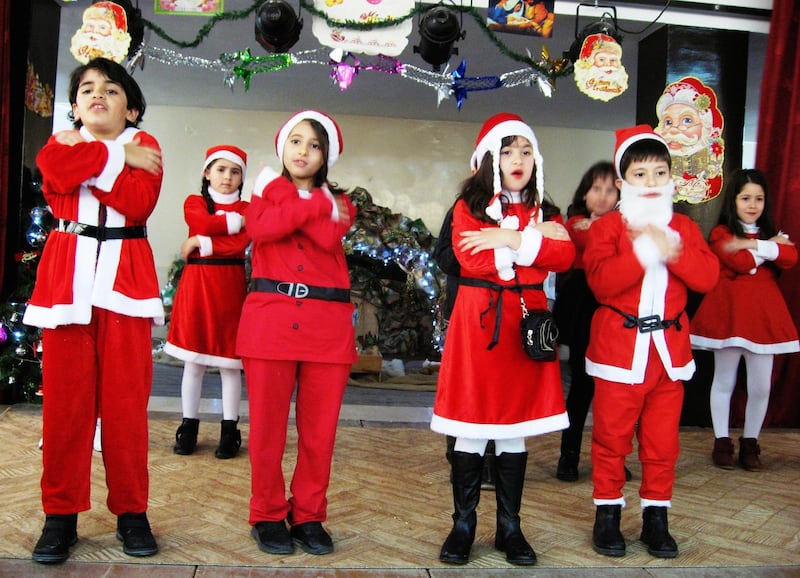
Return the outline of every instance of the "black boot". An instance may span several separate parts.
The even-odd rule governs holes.
[[[489,440],[484,455],[484,464],[481,483],[481,490],[494,491],[495,489],[495,480],[496,476],[495,471],[495,445],[493,440]]]
[[[474,540],[477,523],[477,515],[476,511],[480,498],[480,490],[484,459],[480,454],[453,451],[451,456],[453,500],[454,501],[453,528],[442,546],[439,558],[441,562],[456,564],[467,564],[472,544]]]
[[[235,457],[238,453],[241,443],[241,432],[237,429],[238,419],[236,420],[221,420],[221,430],[220,441],[215,453],[215,457],[222,459],[227,459]]]
[[[199,419],[189,418],[183,418],[182,422],[176,432],[176,442],[173,449],[173,453],[181,455],[191,455],[194,451],[196,447],[199,427]]]
[[[647,547],[649,553],[655,557],[664,558],[675,558],[678,554],[678,548],[675,541],[669,532],[667,511],[666,507],[649,506],[644,508],[642,513],[643,517],[643,525],[640,539]]]
[[[626,543],[620,531],[621,511],[621,505],[600,505],[596,507],[596,518],[593,530],[593,549],[600,554],[617,557],[624,556],[626,552]]]
[[[562,481],[572,482],[577,481],[579,476],[578,474],[579,452],[572,450],[566,450],[562,449],[560,457],[557,466],[556,478]]]
[[[68,514],[66,515],[46,515],[45,523],[40,537],[32,553],[32,560],[41,563],[49,564],[64,563],[69,557],[71,548],[77,541],[77,514]]]
[[[126,555],[138,557],[145,557],[155,555],[158,551],[158,547],[152,532],[146,512],[142,513],[126,513],[118,516],[116,536],[123,544],[123,551]]]
[[[528,452],[520,453],[501,453],[495,457],[496,475],[497,525],[495,544],[495,548],[506,553],[506,561],[516,565],[533,565],[537,562],[536,554],[524,536],[521,530],[519,514],[523,489]]]

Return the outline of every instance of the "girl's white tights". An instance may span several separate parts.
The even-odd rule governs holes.
[[[185,362],[181,386],[181,397],[183,417],[193,419],[198,419],[203,377],[207,366],[191,362]],[[242,381],[240,369],[220,368],[220,373],[222,392],[223,420],[237,420],[239,416],[239,410],[241,399]]]
[[[710,395],[710,407],[715,437],[729,437],[730,400],[735,387],[740,357],[744,357],[747,376],[747,398],[743,434],[745,438],[758,438],[762,427],[768,406],[774,354],[757,354],[735,346],[714,351],[715,369]]]
[[[464,438],[458,437],[455,442],[454,451],[466,453],[476,453],[482,456],[485,454],[486,447],[488,443],[489,439],[480,439]],[[503,453],[521,453],[526,451],[525,438],[513,438],[511,439],[505,439],[495,440],[495,454],[499,455]]]

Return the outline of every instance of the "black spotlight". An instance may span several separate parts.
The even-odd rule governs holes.
[[[463,38],[465,34],[461,32],[460,23],[452,11],[442,6],[437,6],[427,11],[422,17],[419,24],[420,42],[418,46],[414,46],[413,51],[421,55],[422,59],[433,66],[433,70],[437,72],[441,70],[441,65],[447,62],[452,54],[458,54],[458,49],[452,45],[459,39]]]
[[[303,24],[303,20],[298,18],[292,7],[286,2],[282,0],[267,0],[259,7],[255,22],[255,33],[256,39],[261,46],[269,52],[282,53],[287,52],[299,39]]]

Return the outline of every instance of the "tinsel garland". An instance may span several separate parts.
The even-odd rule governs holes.
[[[454,6],[449,6],[452,10],[466,14],[472,17],[483,32],[502,54],[518,62],[524,63],[543,77],[554,87],[556,78],[571,74],[573,65],[566,59],[551,60],[548,56],[543,60],[536,60],[527,52],[523,54],[510,50],[486,24],[484,15],[472,6]],[[418,4],[406,15],[385,19],[371,19],[367,21],[348,20],[342,21],[331,19],[324,11],[317,9],[309,0],[300,0],[298,4],[314,16],[323,19],[329,26],[353,30],[370,30],[395,26],[428,10],[430,6]],[[254,13],[264,0],[255,0],[250,7],[236,11],[222,12],[215,15],[201,28],[193,40],[183,41],[173,38],[160,27],[146,19],[142,19],[143,25],[174,46],[185,48],[193,48],[199,46],[219,21],[231,21],[243,19]]]

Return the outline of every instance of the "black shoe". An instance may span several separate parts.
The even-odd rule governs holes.
[[[238,419],[236,420],[221,420],[221,430],[220,441],[215,453],[215,457],[221,459],[229,459],[234,457],[238,454],[241,444],[241,432],[237,429]]]
[[[578,480],[579,476],[578,472],[579,454],[576,452],[566,452],[561,454],[558,462],[556,476],[561,481],[573,482]]]
[[[118,516],[116,537],[123,542],[123,552],[129,556],[142,557],[152,556],[158,552],[158,546],[152,533],[146,513],[127,513]]]
[[[251,535],[256,541],[260,550],[270,554],[291,554],[295,552],[294,544],[284,521],[264,521],[254,524],[251,531]]]
[[[596,507],[596,518],[593,530],[593,548],[595,552],[608,556],[617,557],[624,556],[626,551],[626,546],[624,538],[620,531],[621,509],[621,505],[600,505]]]
[[[333,543],[330,535],[324,529],[321,522],[308,522],[291,526],[291,535],[298,543],[303,551],[310,554],[319,555],[327,554],[333,552]]]
[[[47,515],[41,535],[32,553],[32,560],[44,564],[56,564],[65,562],[69,557],[71,548],[77,541],[77,514],[70,514],[66,515]]]
[[[640,540],[647,546],[648,553],[659,558],[675,558],[678,554],[678,548],[676,542],[670,534],[668,528],[667,507],[648,506],[642,510],[643,524]]]
[[[196,449],[199,427],[199,419],[193,418],[183,418],[181,424],[176,432],[176,441],[172,451],[176,454],[183,455],[191,455]]]

